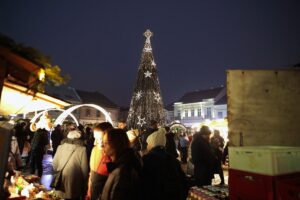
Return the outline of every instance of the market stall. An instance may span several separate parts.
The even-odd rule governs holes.
[[[39,183],[40,181],[39,177],[34,175],[23,175],[18,171],[14,171],[14,174],[11,174],[7,173],[6,176],[4,186],[5,194],[5,198],[9,200],[25,200],[39,199],[52,200],[59,199],[55,194],[53,190],[47,190],[47,188],[43,185]]]
[[[224,186],[207,186],[199,187],[195,186],[191,188],[190,188],[187,200],[229,200],[229,195],[228,186],[222,185]]]

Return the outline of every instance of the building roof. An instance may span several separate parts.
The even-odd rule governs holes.
[[[60,86],[55,86],[45,85],[45,93],[56,98],[69,102],[73,104],[78,104],[82,103],[82,101],[81,99],[74,88],[62,85]]]
[[[96,91],[97,92],[92,92],[80,90],[76,90],[77,94],[78,94],[82,101],[82,103],[91,103],[96,104],[100,106],[111,108],[116,108],[119,106],[113,102],[105,96],[102,94]]]
[[[204,100],[205,99],[213,99],[217,97],[221,93],[222,93],[224,89],[225,91],[225,87],[219,87],[215,88],[212,88],[204,90],[190,92],[185,94],[184,96],[180,98],[178,102],[187,103],[191,103],[200,102]]]
[[[223,96],[218,100],[215,102],[215,105],[222,105],[227,104],[227,96],[225,95]]]
[[[166,106],[165,105],[165,109],[169,111],[173,111],[174,109],[174,103],[175,102],[171,103]]]

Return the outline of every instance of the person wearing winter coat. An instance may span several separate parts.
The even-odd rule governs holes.
[[[13,133],[11,140],[11,144],[8,159],[8,171],[12,171],[20,169],[22,166],[22,162],[19,148],[18,144],[17,139]]]
[[[167,132],[165,136],[166,136],[166,143],[165,147],[167,152],[174,156],[176,159],[178,156],[175,140],[175,135],[170,129],[170,127],[166,126],[165,128],[166,132]]]
[[[59,188],[55,191],[58,196],[63,199],[79,199],[84,197],[87,189],[88,173],[88,164],[86,152],[86,147],[84,146],[84,142],[80,139],[82,135],[81,131],[75,130],[68,132],[67,138],[63,140],[61,145],[58,146],[57,151],[54,157],[53,162],[53,171],[59,171],[64,167],[62,174],[62,182]]]
[[[189,140],[185,133],[181,133],[181,136],[180,134],[179,139],[178,148],[180,152],[181,161],[183,164],[187,164],[188,150],[189,144]]]
[[[31,144],[30,164],[30,172],[31,174],[35,174],[35,172],[36,168],[38,172],[38,176],[41,177],[43,173],[43,169],[42,165],[43,157],[46,152],[48,143],[49,145],[48,132],[45,128],[39,128],[34,134]]]
[[[112,162],[108,163],[107,166],[109,173],[109,175],[104,187],[101,198],[101,200],[135,200],[139,199],[139,193],[141,165],[141,161],[138,157],[134,151],[130,146],[129,140],[125,131],[121,129],[111,129],[108,133],[104,135],[102,143],[104,151],[112,160]]]
[[[144,155],[142,159],[143,160],[142,177],[141,175],[142,194],[145,194],[140,199],[147,200],[153,200],[151,199],[160,200],[170,199],[175,200],[185,200],[187,195],[187,184],[185,175],[182,169],[178,160],[173,156],[166,151],[165,147],[166,141],[165,134],[165,130],[166,129],[162,128],[157,131],[153,133],[149,136],[147,140],[148,146],[148,153]]]
[[[147,140],[148,136],[152,134],[154,132],[158,130],[158,122],[155,120],[151,120],[150,123],[150,127],[148,128],[143,132],[142,131],[141,138],[141,149],[143,155],[146,152],[147,148]]]
[[[63,139],[63,134],[62,130],[61,125],[57,125],[53,131],[52,131],[51,135],[52,145],[53,151],[52,153],[53,157],[54,157],[58,147]]]
[[[95,146],[93,148],[91,153],[90,162],[90,173],[88,185],[88,190],[86,198],[86,200],[98,200],[101,195],[104,186],[109,174],[106,166],[107,162],[111,162],[111,159],[106,155],[105,154],[102,147],[102,141],[103,137],[109,130],[113,129],[113,126],[108,122],[103,122],[98,124],[97,124],[94,129]]]
[[[219,174],[221,181],[221,183],[219,184],[223,185],[225,184],[224,180],[224,176],[222,166],[222,159],[224,143],[224,140],[220,134],[219,130],[214,130],[214,134],[210,141],[211,146],[214,154],[217,159],[215,164],[214,169],[215,174]]]
[[[197,186],[211,185],[211,183],[214,173],[214,167],[216,160],[209,142],[209,138],[211,133],[208,126],[202,126],[200,130],[201,131],[194,134],[191,146],[192,161],[194,165],[194,174],[196,181]]]

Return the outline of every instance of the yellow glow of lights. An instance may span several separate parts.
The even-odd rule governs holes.
[[[0,109],[0,113],[1,115],[5,115],[25,113],[36,111],[45,110],[51,108],[61,108],[67,106],[71,105],[70,104],[65,102],[46,95],[45,94],[37,93],[34,96],[31,94],[26,93],[27,89],[27,88],[14,84],[8,82],[4,82],[4,84],[1,96]]]
[[[220,132],[220,134],[224,139],[226,143],[228,140],[228,124],[227,119],[217,119],[215,120],[206,120],[203,122],[197,125],[194,125],[193,128],[196,128],[196,131],[199,131],[202,126],[205,125],[209,127],[211,131],[215,130],[219,130]]]
[[[45,78],[45,70],[41,68],[42,69],[40,69],[38,74],[39,78],[40,81],[44,82]]]

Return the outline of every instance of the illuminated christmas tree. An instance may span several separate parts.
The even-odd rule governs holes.
[[[150,38],[153,34],[149,29],[143,34],[146,38],[145,44],[143,50],[139,67],[137,80],[134,89],[127,120],[127,126],[130,128],[142,130],[149,126],[151,120],[156,120],[160,125],[164,125],[165,117],[163,103],[159,83],[156,66],[154,59],[151,45]]]

